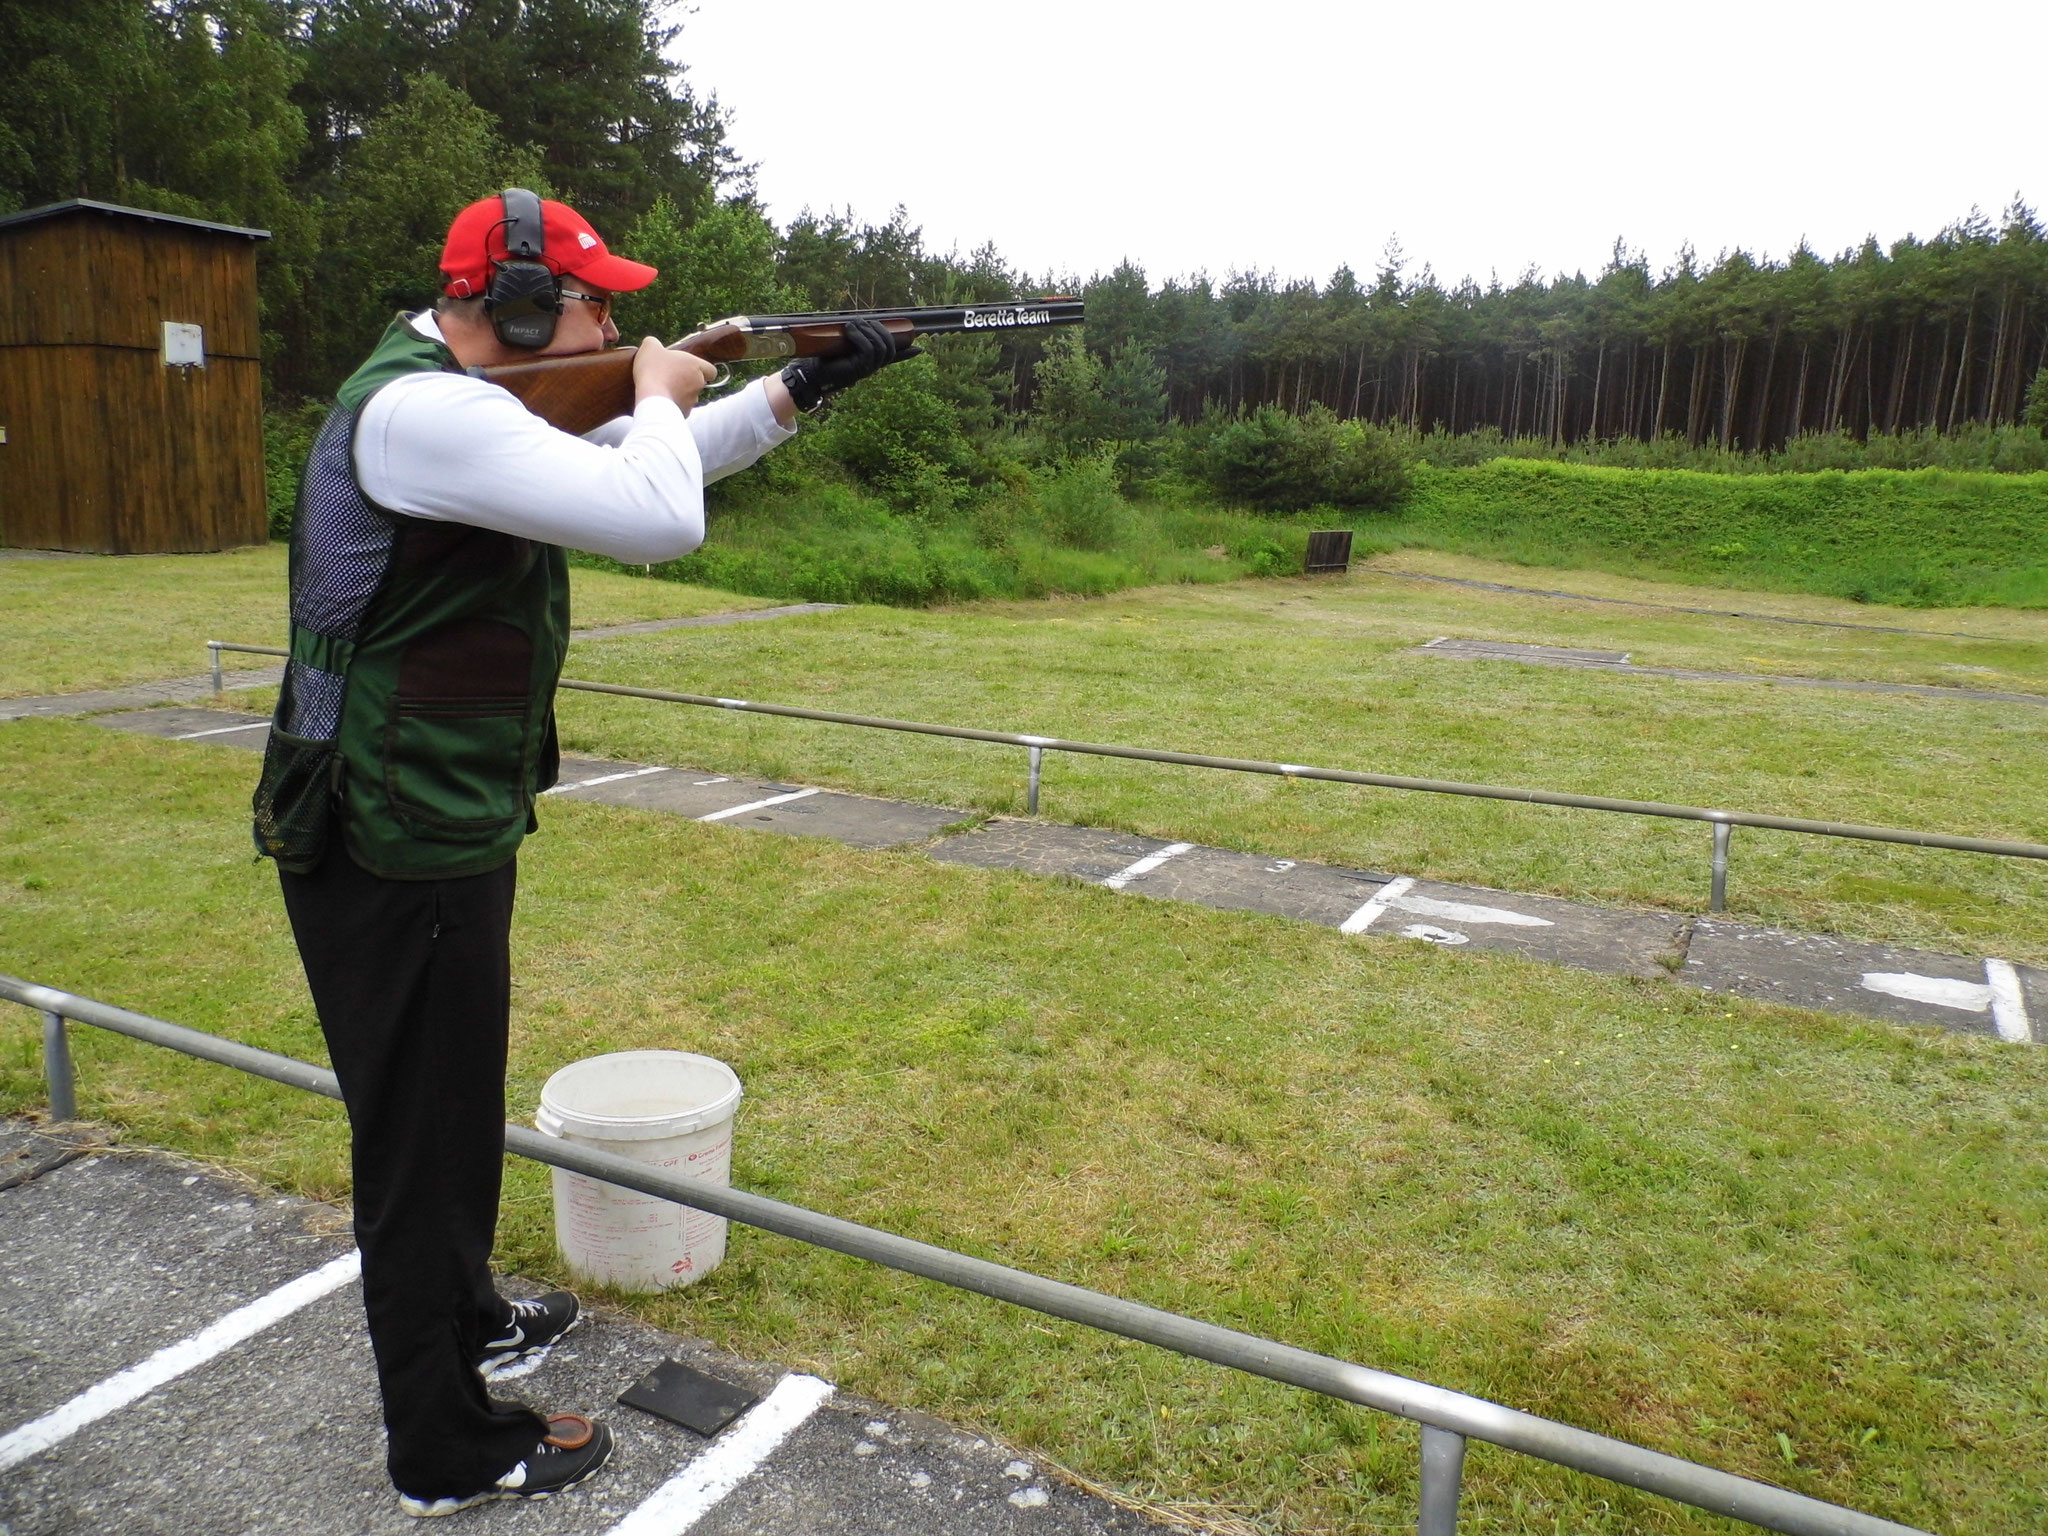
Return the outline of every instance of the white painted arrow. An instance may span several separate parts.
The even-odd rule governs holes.
[[[1530,927],[1555,926],[1550,920],[1496,907],[1447,901],[1402,893],[1389,902],[1390,906],[1422,916],[1441,918],[1452,922]]]

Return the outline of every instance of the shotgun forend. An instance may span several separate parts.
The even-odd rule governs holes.
[[[1067,295],[984,304],[841,310],[795,314],[736,316],[709,325],[673,345],[708,361],[723,363],[830,354],[843,345],[845,322],[856,317],[877,320],[904,342],[923,336],[965,333],[1004,334],[1083,322],[1083,300]],[[564,431],[582,434],[633,409],[632,348],[619,348],[469,371],[474,375],[507,388],[535,413]]]

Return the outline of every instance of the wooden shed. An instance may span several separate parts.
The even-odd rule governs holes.
[[[262,542],[267,536],[261,421],[260,349],[255,248],[269,233],[78,199],[0,217],[0,545],[112,553],[194,552]]]

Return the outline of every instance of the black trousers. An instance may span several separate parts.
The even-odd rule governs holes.
[[[351,1124],[355,1231],[362,1256],[365,1307],[382,1396],[391,1479],[402,1493],[429,1498],[480,1492],[533,1450],[547,1426],[532,1409],[490,1398],[473,1361],[510,1316],[489,1272],[501,1186],[510,989],[509,936],[516,884],[516,862],[485,874],[449,880],[390,881],[366,873],[336,847],[310,875],[281,872],[283,896]]]

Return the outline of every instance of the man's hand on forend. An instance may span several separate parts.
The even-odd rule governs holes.
[[[901,344],[879,321],[856,318],[845,323],[846,350],[831,355],[798,359],[783,370],[782,380],[800,410],[814,410],[826,395],[841,390],[900,360],[920,354],[922,348]]]

